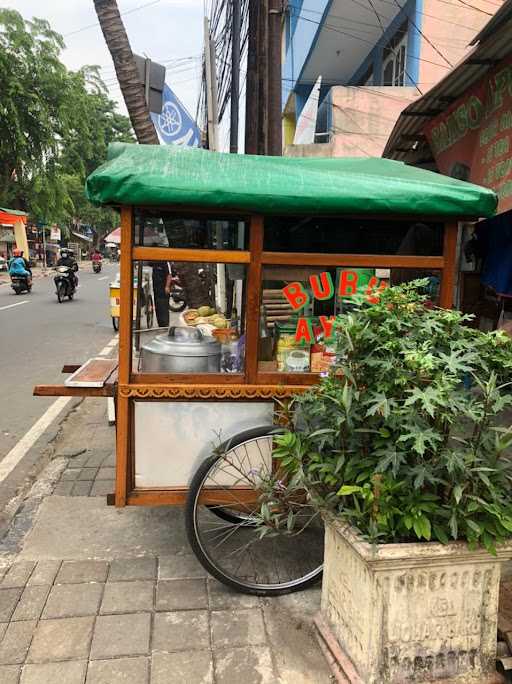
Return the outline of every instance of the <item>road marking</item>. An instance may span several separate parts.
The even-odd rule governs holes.
[[[1,307],[0,306],[0,311],[3,310],[9,309],[15,307],[28,303],[29,303],[30,300],[24,300],[13,304]]]
[[[98,354],[98,356],[105,356],[109,355],[112,350],[113,352],[113,348],[117,345],[118,339],[117,337],[114,337]]]
[[[102,281],[108,279],[108,276],[106,276],[98,278],[98,281]]]
[[[2,482],[12,471],[33,446],[69,402],[71,401],[72,397],[60,397],[55,401],[25,435],[8,453],[0,463],[0,482]]]

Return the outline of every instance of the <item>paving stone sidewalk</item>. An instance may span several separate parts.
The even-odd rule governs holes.
[[[314,641],[308,616],[318,600],[318,590],[309,591],[305,599],[292,596],[269,600],[232,593],[212,579],[207,579],[203,570],[191,554],[178,557],[117,559],[109,562],[101,560],[16,562],[6,570],[0,585],[0,680],[3,684],[116,684],[213,683],[222,684],[292,682],[330,682],[329,673]]]
[[[86,400],[71,414],[55,445],[55,456],[68,459],[52,494],[42,502],[38,516],[17,557],[0,570],[0,684],[231,684],[326,684],[333,680],[313,633],[312,617],[319,607],[320,588],[273,599],[236,594],[208,576],[188,548],[183,529],[183,515],[179,509],[145,508],[116,509],[106,506],[103,495],[113,490],[113,461],[114,429],[107,424],[105,401]]]

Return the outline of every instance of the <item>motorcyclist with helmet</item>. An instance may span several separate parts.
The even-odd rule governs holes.
[[[13,251],[13,255],[9,262],[9,274],[12,276],[19,276],[26,277],[30,286],[32,283],[32,273],[29,261],[23,257],[23,250],[16,248]]]
[[[78,279],[77,272],[79,269],[78,264],[74,258],[74,254],[72,250],[67,248],[63,248],[60,252],[60,257],[57,262],[57,266],[63,266],[72,269],[75,283],[75,288],[78,289]]]

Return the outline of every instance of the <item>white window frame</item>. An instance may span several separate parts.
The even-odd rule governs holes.
[[[406,84],[406,68],[407,54],[408,32],[409,31],[405,30],[402,38],[395,43],[395,38],[384,48],[384,54],[390,52],[383,60],[382,65],[382,85],[403,86]],[[384,76],[386,69],[392,63],[392,76],[391,83],[385,82]]]

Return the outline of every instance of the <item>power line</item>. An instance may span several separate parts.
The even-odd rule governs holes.
[[[307,18],[300,15],[296,15],[298,19],[309,22],[326,29],[342,35],[348,35],[349,37],[375,47],[377,43],[373,40],[367,40],[359,36],[355,36],[339,30],[334,26],[310,19]],[[439,64],[439,62],[432,62],[431,60],[408,53],[408,57],[418,62],[423,62],[426,64],[432,64],[433,66],[437,66],[443,69],[450,69],[446,64]],[[414,84],[414,80],[409,76],[409,77]]]
[[[338,28],[328,24],[309,19],[300,15],[295,15],[300,19],[307,22],[315,24],[329,30],[345,35],[374,47],[376,46],[376,42],[373,40],[367,40],[358,36],[352,35],[347,32],[339,30]],[[451,68],[443,64],[442,64],[428,60],[424,58],[409,54],[409,57],[411,57],[417,61],[422,62],[428,63],[446,69]]]
[[[443,23],[448,24],[470,31],[473,37],[475,33],[475,26],[470,26],[428,13],[416,10],[416,14],[431,18]],[[338,19],[341,21],[349,22],[372,28],[379,28],[376,24],[353,19],[348,17],[343,17],[339,15],[329,14],[329,19]],[[301,8],[290,3],[288,6],[296,10],[318,15],[323,16],[325,12],[306,8]],[[367,11],[371,13],[371,9],[366,5],[356,0],[349,0],[349,1]],[[388,20],[387,16],[379,13],[379,17],[382,17]],[[356,30],[358,29],[352,28],[350,30]],[[459,7],[455,5],[451,5],[454,7]],[[454,39],[457,40],[465,40],[463,39]],[[391,4],[390,0],[387,4]]]
[[[124,12],[120,12],[120,16],[125,16],[132,13],[159,3],[162,0],[153,0],[150,2],[131,9]],[[63,35],[64,39],[65,38],[82,32],[86,30],[100,26],[100,22],[96,22],[96,23],[86,26]]]
[[[451,69],[454,66],[437,47],[426,35],[418,26],[414,20],[410,17],[408,17],[408,21],[410,21],[416,30],[428,43],[442,59],[444,59]],[[399,4],[398,0],[394,0],[397,7],[402,11],[404,10],[404,7]]]

